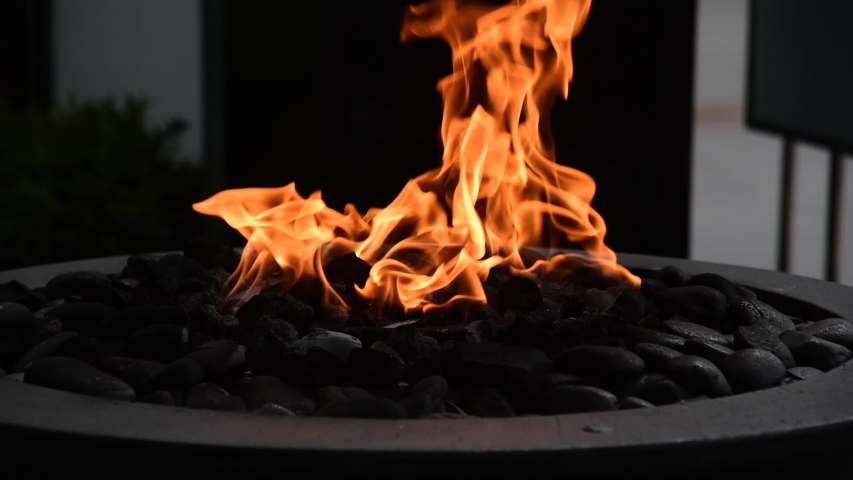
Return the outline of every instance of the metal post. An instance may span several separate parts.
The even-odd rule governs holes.
[[[825,279],[832,282],[838,282],[838,264],[841,222],[840,216],[841,212],[843,177],[843,158],[839,150],[833,149],[830,154],[830,161],[827,218],[826,233]]]
[[[777,270],[783,272],[788,272],[790,268],[791,238],[792,236],[792,212],[794,173],[794,150],[795,142],[789,137],[785,137],[783,141],[782,156],[780,203],[777,245]]]

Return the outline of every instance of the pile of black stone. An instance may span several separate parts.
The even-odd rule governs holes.
[[[238,308],[224,297],[240,257],[231,249],[197,238],[180,254],[129,257],[121,274],[81,271],[62,273],[42,287],[32,289],[15,281],[0,285],[0,376],[0,381],[18,381],[83,394],[137,402],[266,414],[379,418],[544,415],[647,407],[732,395],[800,381],[837,367],[853,357],[853,323],[840,318],[800,319],[782,313],[747,289],[711,272],[690,277],[677,268],[667,267],[644,279],[640,291],[597,274],[579,272],[566,280],[551,283],[494,269],[485,285],[489,304],[411,317],[378,312],[357,298],[354,286],[362,284],[370,267],[351,255],[325,268],[332,286],[354,306],[351,312],[319,301],[316,293],[263,291]]]

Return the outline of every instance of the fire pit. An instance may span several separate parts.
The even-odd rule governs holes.
[[[853,404],[845,400],[853,393],[853,373],[843,366],[799,382],[797,374],[787,374],[778,387],[716,399],[696,399],[693,394],[665,406],[565,415],[520,416],[513,418],[483,418],[435,415],[420,419],[356,419],[275,415],[214,410],[232,407],[214,403],[199,409],[172,407],[79,395],[5,379],[0,382],[0,427],[7,438],[15,438],[21,451],[66,451],[71,445],[130,461],[154,455],[195,471],[205,467],[243,472],[348,471],[364,474],[396,472],[429,476],[449,472],[510,476],[557,475],[569,469],[574,473],[619,474],[645,469],[677,469],[681,472],[710,473],[742,464],[762,464],[764,473],[781,466],[789,473],[794,466],[779,461],[789,455],[803,458],[819,453],[828,463],[853,431]],[[624,254],[620,258],[629,269],[648,278],[667,278],[676,266],[688,275],[716,273],[758,294],[759,298],[807,325],[809,321],[837,317],[852,318],[851,288],[796,276],[748,268]],[[43,285],[59,275],[82,271],[117,272],[127,268],[127,257],[118,257],[31,268],[1,274],[7,296],[11,279],[30,285]],[[50,469],[58,466],[34,462],[33,469]],[[82,357],[84,350],[68,348],[66,354]],[[559,375],[554,379],[572,382]]]
[[[590,1],[527,0],[498,5],[452,0],[435,0],[413,6],[404,18],[403,39],[441,37],[452,46],[454,73],[438,83],[445,100],[442,167],[413,178],[389,206],[362,214],[349,204],[341,213],[326,206],[318,192],[302,198],[293,184],[277,189],[228,190],[193,206],[198,212],[221,217],[248,240],[241,254],[203,238],[190,242],[182,254],[138,255],[6,272],[0,294],[0,426],[24,452],[51,452],[81,446],[111,460],[123,457],[138,473],[140,457],[177,461],[195,475],[204,468],[237,473],[318,472],[339,471],[349,474],[532,476],[578,474],[622,474],[641,468],[695,476],[744,462],[759,463],[765,474],[791,453],[826,453],[853,429],[853,405],[843,400],[853,393],[853,378],[844,365],[853,355],[853,309],[847,287],[758,270],[632,255],[617,256],[604,242],[605,220],[590,206],[596,185],[588,175],[554,161],[547,114],[555,94],[567,95],[572,73],[570,44],[589,12]],[[29,464],[38,470],[68,467],[38,460]]]

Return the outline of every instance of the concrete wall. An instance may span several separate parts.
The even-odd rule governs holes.
[[[113,96],[120,98],[127,94],[144,95],[152,102],[151,120],[156,123],[178,115],[190,123],[190,130],[186,133],[181,146],[182,153],[193,161],[198,161],[201,145],[201,49],[199,0],[54,0],[54,96],[61,103],[72,93],[82,100]]]
[[[699,0],[696,84],[696,110],[693,159],[693,193],[691,219],[691,258],[771,269],[775,266],[780,173],[781,142],[778,137],[746,129],[744,125],[746,66],[747,0]],[[796,152],[793,255],[792,268],[794,273],[821,278],[824,250],[828,164],[828,152],[810,145],[800,145]],[[853,284],[853,162],[846,161],[842,243],[840,283]]]

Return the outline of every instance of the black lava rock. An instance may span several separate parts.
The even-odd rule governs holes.
[[[337,355],[319,347],[313,346],[308,346],[304,348],[288,349],[284,353],[276,368],[275,373],[288,383],[298,386],[317,388],[342,382],[345,372],[345,362]]]
[[[513,276],[500,285],[496,299],[496,308],[501,311],[512,310],[523,312],[529,312],[541,306],[543,302],[543,297],[538,285],[529,278],[522,276]]]
[[[528,321],[523,319],[517,319],[508,325],[495,336],[495,341],[507,345],[527,345],[539,348],[547,354],[552,354],[558,352],[559,346],[554,336],[549,330],[539,327]]]
[[[786,376],[786,368],[780,359],[772,353],[765,350],[753,348],[748,348],[736,351],[725,359],[719,367],[729,382],[734,392],[741,393],[765,389],[778,385]]]
[[[299,331],[306,331],[314,319],[314,311],[310,306],[286,293],[276,292],[266,292],[254,296],[238,310],[236,315],[244,332],[250,334],[254,329],[255,325],[260,318],[265,315],[275,318],[280,318],[287,321]]]
[[[438,355],[440,350],[438,342],[432,337],[425,335],[413,328],[404,326],[402,327],[394,328],[385,341],[391,348],[400,353],[407,362],[412,362],[420,358],[430,357]]]
[[[176,360],[184,356],[186,344],[188,340],[187,329],[171,324],[158,324],[142,328],[129,337],[127,344],[126,355],[130,357],[166,363]]]
[[[807,366],[827,371],[837,367],[853,357],[853,352],[845,347],[803,332],[791,330],[780,333],[779,338],[791,351],[799,366]]]
[[[216,378],[220,376],[238,372],[245,370],[247,365],[246,352],[246,348],[231,340],[217,340],[201,345],[194,351],[186,355],[188,358],[192,358],[201,366],[202,366],[209,377]]]
[[[189,317],[190,327],[193,332],[202,334],[215,339],[233,339],[238,338],[242,330],[238,319],[233,315],[219,313],[214,305],[206,304],[197,307],[189,311]]]
[[[636,324],[644,315],[646,308],[646,303],[645,298],[639,290],[631,289],[625,289],[619,294],[608,308],[603,312],[609,315],[614,316],[625,322]]]
[[[52,357],[35,361],[27,369],[24,374],[24,382],[49,388],[87,395],[122,400],[134,400],[136,395],[133,389],[126,383],[121,380],[77,359],[66,357]]]
[[[214,268],[221,268],[228,272],[233,272],[239,264],[240,256],[234,249],[216,242],[206,237],[197,237],[189,241],[185,246],[183,255],[196,261],[205,268],[209,269]]]

